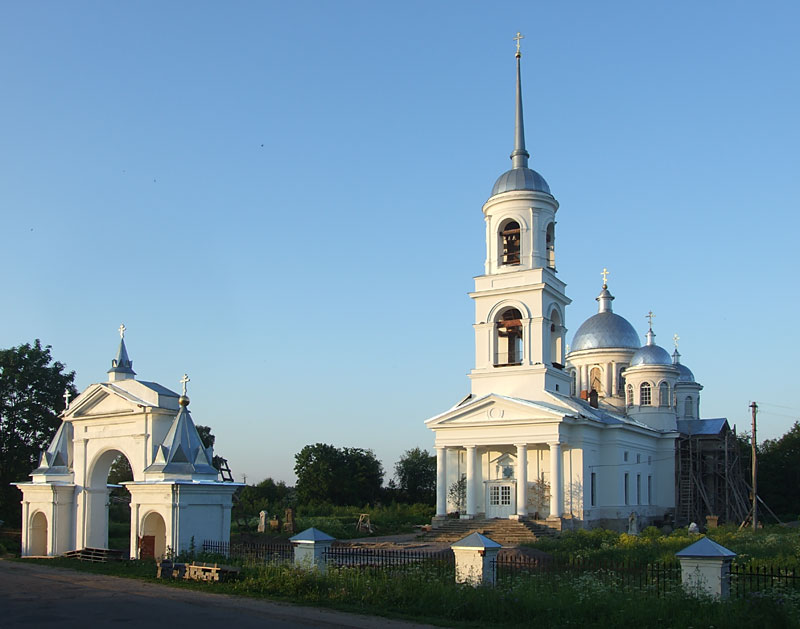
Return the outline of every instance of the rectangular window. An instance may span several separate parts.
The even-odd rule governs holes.
[[[628,460],[629,455],[628,451],[624,451],[623,458],[624,462],[627,462]]]
[[[636,504],[638,505],[642,504],[641,497],[641,475],[637,473],[636,480]]]
[[[591,506],[596,506],[596,475],[593,471],[591,474]]]
[[[511,487],[507,485],[500,486],[500,506],[509,506],[511,503]]]
[[[499,502],[500,488],[497,486],[490,486],[490,506],[498,506]]]
[[[636,462],[637,464],[641,463],[641,454],[638,454],[637,452],[636,458]]]
[[[627,505],[629,504],[629,473],[625,473],[624,476],[624,504]]]
[[[647,503],[648,505],[652,504],[652,476],[648,476],[647,483]]]

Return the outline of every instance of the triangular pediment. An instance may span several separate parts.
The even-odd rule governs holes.
[[[101,384],[92,385],[71,404],[66,417],[76,419],[98,417],[106,417],[141,412],[141,403],[132,396],[125,396]]]
[[[427,426],[432,429],[448,426],[494,426],[504,424],[511,424],[545,422],[557,421],[571,415],[570,409],[558,407],[554,405],[491,394],[484,397],[468,400],[444,413],[434,417],[426,421]]]

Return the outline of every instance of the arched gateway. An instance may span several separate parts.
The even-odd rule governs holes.
[[[130,557],[161,556],[170,551],[179,552],[205,540],[229,541],[231,498],[238,484],[218,481],[218,472],[212,465],[212,450],[203,446],[188,409],[189,399],[186,395],[186,376],[183,380],[184,391],[182,396],[158,384],[137,380],[122,337],[117,356],[112,362],[108,382],[92,384],[72,402],[62,415],[63,421],[47,450],[43,452],[39,467],[31,473],[32,482],[16,484],[23,494],[22,537],[22,555],[56,555],[75,549],[108,547],[109,470],[116,457],[122,454],[129,460],[134,480],[123,484],[131,495]]]

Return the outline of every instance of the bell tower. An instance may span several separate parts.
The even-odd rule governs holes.
[[[529,155],[525,146],[522,98],[520,41],[523,37],[517,33],[514,149],[511,154],[512,167],[498,178],[483,209],[486,231],[486,254],[484,274],[475,278],[475,290],[470,295],[476,307],[475,329],[476,357],[475,367],[470,374],[473,395],[478,396],[494,393],[531,400],[545,399],[544,391],[569,395],[570,379],[564,370],[565,354],[565,308],[571,301],[565,294],[565,284],[556,276],[555,216],[559,206],[544,178],[528,166]]]

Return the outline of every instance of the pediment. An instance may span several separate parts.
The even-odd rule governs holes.
[[[560,410],[548,405],[491,394],[465,403],[426,421],[427,426],[432,429],[453,426],[495,426],[505,424],[548,422],[561,419],[570,414],[569,409]]]
[[[68,418],[76,419],[98,417],[104,417],[141,412],[140,404],[136,400],[125,397],[101,385],[93,385],[76,399],[67,414]]]

